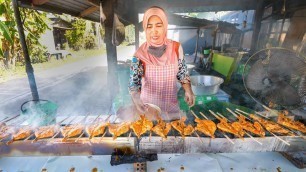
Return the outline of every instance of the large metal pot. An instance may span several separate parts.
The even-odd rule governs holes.
[[[220,86],[224,81],[222,78],[214,76],[206,75],[198,75],[196,76],[191,76],[191,86],[193,91],[195,95],[209,95],[216,94],[218,91]]]

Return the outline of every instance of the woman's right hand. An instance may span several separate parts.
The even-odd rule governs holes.
[[[146,105],[144,104],[140,98],[140,93],[136,92],[138,93],[133,93],[132,95],[132,99],[134,103],[134,104],[139,112],[143,114],[146,112]]]

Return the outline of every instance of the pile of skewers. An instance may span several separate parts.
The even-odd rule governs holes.
[[[254,137],[266,137],[266,131],[289,146],[291,144],[279,137],[280,136],[300,136],[304,137],[306,133],[306,126],[300,122],[292,120],[283,113],[279,113],[277,122],[275,122],[265,117],[260,113],[251,114],[238,109],[233,110],[226,108],[228,112],[234,116],[237,120],[230,120],[218,112],[216,112],[209,110],[210,115],[199,112],[200,117],[192,111],[191,112],[194,118],[195,126],[186,123],[187,118],[184,116],[177,120],[169,122],[162,120],[162,118],[158,118],[156,122],[151,121],[143,115],[140,115],[138,120],[133,122],[113,123],[110,122],[110,114],[106,119],[101,121],[98,116],[89,124],[84,124],[88,115],[86,116],[75,124],[72,124],[75,118],[67,122],[65,126],[61,126],[62,123],[70,117],[68,117],[57,123],[52,125],[33,128],[30,126],[18,126],[6,125],[7,120],[0,121],[0,141],[9,144],[15,141],[23,140],[24,141],[30,140],[33,142],[40,140],[50,140],[60,137],[62,142],[72,141],[77,142],[82,136],[86,137],[90,140],[99,136],[101,141],[107,133],[111,134],[114,140],[123,135],[128,136],[128,139],[133,135],[139,139],[143,136],[149,134],[151,139],[152,132],[163,139],[167,139],[167,137],[171,131],[178,134],[183,138],[187,136],[195,135],[202,141],[200,135],[204,135],[212,138],[212,139],[216,137],[216,132],[221,133],[229,141],[233,144],[235,144],[231,138],[235,137],[243,140],[245,136],[249,137],[262,146],[262,143]],[[217,119],[218,123],[208,118],[213,117]]]

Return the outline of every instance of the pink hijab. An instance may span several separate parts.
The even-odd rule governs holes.
[[[136,51],[135,56],[140,59],[140,60],[146,64],[160,66],[162,66],[170,64],[174,64],[177,60],[177,55],[174,50],[173,41],[169,39],[167,39],[167,35],[168,21],[165,13],[161,8],[157,7],[151,7],[144,13],[143,22],[143,28],[146,33],[148,20],[153,16],[158,16],[161,20],[163,23],[165,31],[164,38],[163,42],[159,45],[153,43],[148,40],[140,46],[140,48]],[[152,54],[148,53],[148,49],[150,45],[151,46],[158,47],[163,45],[167,46],[165,53],[160,57],[159,58],[152,55]]]

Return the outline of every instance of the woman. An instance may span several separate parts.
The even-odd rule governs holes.
[[[177,95],[177,81],[180,82],[185,91],[185,100],[189,106],[194,106],[194,95],[191,89],[189,76],[187,72],[187,67],[183,58],[183,50],[179,43],[166,38],[167,34],[168,21],[164,10],[158,7],[150,7],[145,13],[143,19],[143,27],[146,34],[146,40],[136,52],[132,60],[130,75],[129,91],[132,96],[133,101],[136,107],[141,113],[145,113],[146,109],[145,103],[155,104],[161,108],[162,112],[170,114],[178,114],[179,110]]]

